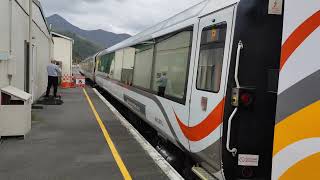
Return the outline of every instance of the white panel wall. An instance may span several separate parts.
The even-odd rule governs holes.
[[[51,40],[47,38],[47,37],[38,27],[34,26],[33,27],[33,34],[36,38],[34,39],[32,43],[33,43],[33,53],[33,62],[32,67],[33,65],[34,70],[32,73],[33,80],[32,85],[32,87],[34,91],[33,95],[36,96],[33,98],[38,99],[46,91],[47,81],[47,76],[46,67],[50,62],[51,58],[50,53],[51,44]]]
[[[54,59],[62,62],[62,75],[71,75],[72,71],[71,67],[72,65],[72,41],[67,39],[58,37],[54,37]]]
[[[41,12],[39,8],[36,4],[33,4],[33,19],[37,25],[37,27],[38,25],[41,29],[45,34],[45,35],[49,37],[50,36],[48,31],[47,28],[47,27],[44,20],[43,19]]]
[[[28,14],[29,14],[29,4],[30,0],[17,0],[17,1]]]
[[[9,61],[0,61],[0,88],[10,85],[8,74],[12,74],[12,78],[11,85],[23,90],[25,89],[25,50],[25,41],[29,42],[29,0],[12,0],[12,57]],[[40,8],[33,3],[33,19],[37,24],[33,23],[32,32],[32,36],[33,38],[31,47],[35,46],[35,53],[30,60],[30,90],[35,92],[31,93],[34,95],[33,99],[37,99],[39,97],[45,92],[47,81],[47,76],[46,67],[51,58],[51,53],[52,44],[51,37],[45,25],[45,22],[41,14]],[[10,5],[9,0],[0,0],[0,51],[9,52],[10,50],[10,16]]]
[[[0,40],[1,38],[0,45],[0,51],[5,52],[9,52],[9,38],[10,34],[9,29],[9,1],[1,0],[0,3]],[[0,61],[0,87],[2,87],[8,84],[7,71],[7,66],[8,62],[4,61]]]
[[[24,91],[25,87],[25,52],[25,41],[29,41],[29,18],[17,3],[13,1],[12,22],[13,20],[12,27],[13,34],[12,37],[12,44],[13,48],[12,51],[12,55],[13,59],[10,60],[9,65],[9,71],[13,72],[12,85]]]

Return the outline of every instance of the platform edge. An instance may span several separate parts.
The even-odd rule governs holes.
[[[156,150],[132,125],[110,104],[94,87],[93,90],[96,94],[103,102],[114,114],[120,122],[130,133],[138,142],[141,146],[148,154],[158,166],[167,176],[169,179],[174,180],[182,180],[184,179]]]

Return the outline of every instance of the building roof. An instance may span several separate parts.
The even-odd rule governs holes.
[[[51,32],[52,36],[54,37],[58,37],[63,38],[70,41],[73,41],[73,39],[69,37],[65,36],[55,32]]]

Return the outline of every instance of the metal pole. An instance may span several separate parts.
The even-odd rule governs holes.
[[[13,50],[12,43],[12,23],[13,25],[12,21],[14,20],[12,20],[13,12],[12,14],[13,8],[13,0],[9,0],[9,7],[10,5],[9,10],[9,60],[7,62],[7,76],[9,81],[9,85],[11,85],[12,81],[13,72],[10,71],[10,61],[13,61],[12,56],[12,48]]]
[[[32,89],[31,87],[35,86],[33,84],[34,81],[33,74],[34,69],[33,68],[33,59],[32,44],[33,46],[32,39],[32,34],[33,16],[33,0],[29,0],[29,82],[26,83],[29,83],[28,92],[33,95]],[[32,102],[33,100],[33,96],[32,97]]]

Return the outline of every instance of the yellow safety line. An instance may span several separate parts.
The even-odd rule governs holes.
[[[114,144],[111,139],[111,138],[102,121],[93,104],[90,98],[87,93],[87,92],[83,87],[83,91],[92,110],[99,125],[104,135],[106,141],[109,146],[109,147],[116,162],[125,180],[132,180],[131,176],[128,171],[119,154]]]

